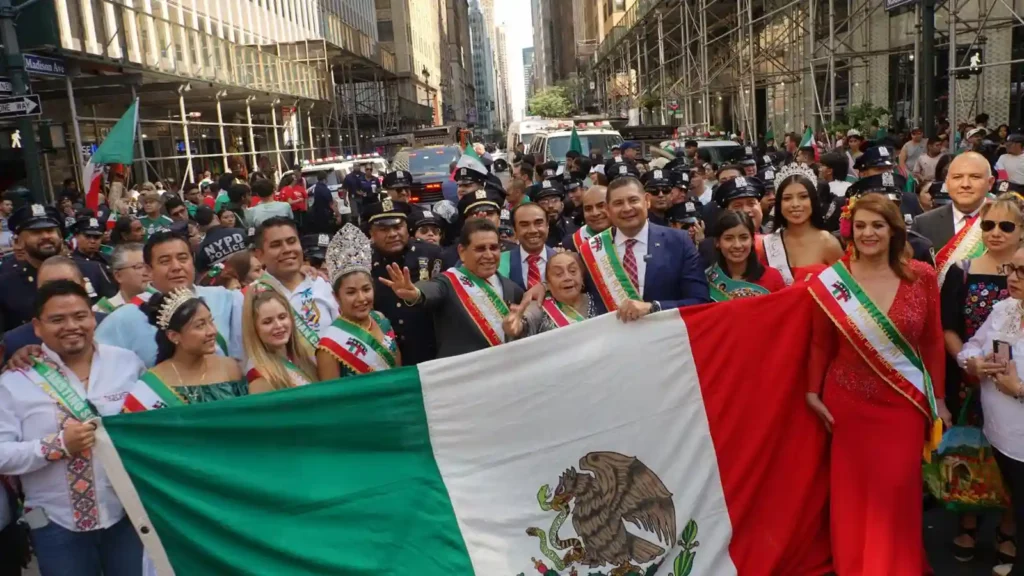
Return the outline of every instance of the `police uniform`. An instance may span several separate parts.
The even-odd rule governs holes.
[[[387,193],[392,190],[409,190],[411,195],[411,190],[415,185],[414,179],[411,173],[405,170],[397,170],[388,173],[384,176],[382,184],[383,192],[378,199],[391,196]]]
[[[15,328],[30,321],[34,313],[37,288],[37,268],[27,261],[21,262],[16,261],[0,273],[0,285],[3,289],[0,293],[0,330],[5,331]],[[16,233],[26,230],[61,229],[64,220],[55,208],[38,204],[24,205],[14,212],[10,219],[11,229]],[[111,297],[117,294],[117,287],[107,276],[99,264],[92,261],[73,259],[83,276],[86,290],[93,305],[102,297]]]
[[[697,223],[701,221],[701,210],[702,206],[700,202],[696,200],[689,200],[674,205],[667,211],[666,220],[669,226],[679,224],[682,229],[688,229]]]
[[[458,208],[460,216],[459,221],[460,233],[462,224],[471,215],[477,212],[496,210],[500,214],[505,199],[493,186],[464,195],[459,201]],[[444,269],[456,266],[459,261],[457,247],[459,243],[459,237],[454,237],[451,244],[442,251],[442,265]],[[500,240],[502,252],[507,252],[518,246],[515,242]]]
[[[761,180],[755,177],[750,178],[741,176],[722,183],[717,186],[713,194],[713,202],[702,209],[702,218],[706,224],[706,237],[698,246],[705,268],[717,261],[714,243],[715,237],[718,233],[717,228],[717,220],[720,214],[725,211],[731,202],[738,199],[754,198],[759,201],[764,197],[765,189]]]
[[[579,228],[571,218],[566,217],[564,213],[559,215],[553,223],[549,218],[549,230],[546,245],[553,248],[561,245],[565,238],[570,237]],[[565,199],[562,181],[556,178],[542,180],[539,190],[535,194],[532,200],[538,203],[544,198],[555,197],[563,201]]]
[[[300,241],[303,251],[304,259],[310,263],[314,268],[320,269],[323,265],[326,258],[326,252],[331,239],[330,235],[326,234],[308,234],[301,237]]]
[[[441,230],[442,236],[441,241],[443,241],[443,232],[447,222],[430,210],[413,211],[411,217],[410,230],[410,234],[414,236],[419,227],[426,226],[434,226]]]
[[[432,318],[428,310],[421,306],[407,306],[392,290],[381,282],[381,278],[388,278],[387,266],[393,263],[409,270],[413,282],[432,279],[442,272],[441,248],[432,244],[411,238],[405,249],[400,254],[386,255],[373,246],[371,275],[374,280],[374,308],[388,318],[395,331],[404,367],[436,359],[437,348]],[[375,224],[391,226],[408,221],[412,208],[406,203],[385,199],[378,203],[368,206],[364,209],[363,216],[371,228]]]
[[[891,172],[881,174],[863,178],[852,184],[847,191],[847,200],[869,193],[879,193],[884,195],[894,202],[911,195],[903,192],[897,188]],[[913,252],[913,258],[934,266],[934,247],[929,239],[910,229],[910,222],[907,222],[908,240]]]
[[[756,178],[760,180],[765,190],[765,196],[776,194],[775,185],[775,167],[769,164],[758,168]],[[763,214],[763,218],[761,230],[762,233],[769,234],[773,232],[774,224],[774,212],[778,204],[777,200],[769,212]],[[814,202],[818,200],[812,197],[811,201]]]
[[[854,165],[856,171],[871,168],[885,168],[889,171],[874,176],[888,176],[890,184],[886,184],[886,188],[894,190],[899,197],[896,201],[907,225],[909,227],[915,217],[923,213],[918,197],[912,190],[908,190],[907,179],[903,176],[893,172],[895,165],[887,147],[881,146],[870,146],[856,161]]]
[[[569,193],[583,187],[583,180],[570,174],[563,174],[563,188],[566,194],[564,202],[563,216],[572,221],[577,228],[584,224],[582,206],[576,206],[569,197]]]
[[[101,220],[95,217],[82,217],[77,220],[74,230],[75,236],[80,234],[88,236],[103,237],[105,226]],[[109,280],[113,277],[108,258],[99,249],[95,254],[91,255],[84,254],[77,246],[72,255],[72,259],[94,262],[100,266]]]
[[[644,186],[644,191],[653,195],[663,191],[670,194],[673,186],[671,177],[669,172],[659,169],[645,173],[640,180]],[[651,223],[663,226],[668,226],[668,223],[664,215],[658,215],[649,209],[648,214],[648,219]]]

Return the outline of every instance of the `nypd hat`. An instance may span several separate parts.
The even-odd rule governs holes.
[[[40,204],[30,204],[21,207],[14,211],[10,217],[8,223],[10,229],[16,233],[25,230],[30,230],[54,228],[63,228],[63,219],[58,211],[54,207]]]
[[[86,216],[77,219],[74,228],[74,234],[83,234],[89,236],[102,236],[105,231],[105,224],[97,218],[93,216]]]
[[[658,169],[657,169],[644,173],[641,179],[645,190],[658,190],[671,188],[673,186],[670,175],[670,172]]]
[[[410,172],[403,170],[398,170],[387,173],[383,179],[381,187],[387,190],[409,188],[413,187],[414,183],[413,177]]]
[[[424,210],[413,216],[411,228],[415,230],[422,226],[435,226],[439,228],[444,227],[445,221],[438,215],[429,210]]]
[[[535,202],[547,197],[555,197],[562,198],[564,194],[564,190],[562,181],[558,179],[550,178],[542,181],[536,189],[532,198]]]
[[[454,178],[457,183],[462,184],[484,184],[487,179],[487,174],[465,166],[456,169]]]
[[[891,153],[885,146],[873,146],[868,148],[855,162],[854,167],[857,170],[876,167],[893,167],[895,164]]]
[[[730,180],[720,183],[713,193],[713,200],[720,208],[725,209],[734,200],[746,198],[754,198],[760,200],[765,195],[765,189],[763,184],[759,179],[740,176]]]
[[[701,211],[702,205],[698,202],[694,200],[688,200],[688,201],[673,205],[666,214],[666,218],[669,222],[688,223],[692,224],[700,220]]]
[[[847,198],[854,197],[858,197],[870,193],[879,193],[887,195],[894,201],[898,202],[901,195],[900,188],[894,175],[890,172],[888,172],[860,179],[852,184],[847,190],[846,194]]]
[[[465,195],[459,200],[458,205],[459,213],[465,217],[480,211],[494,211],[500,213],[501,209],[502,199],[500,195],[495,191],[491,189],[482,189]]]
[[[301,236],[301,243],[304,256],[308,259],[315,259],[324,260],[326,257],[326,251],[331,239],[329,234],[309,234]]]
[[[407,202],[395,201],[390,198],[383,198],[380,202],[376,202],[366,205],[362,211],[361,217],[371,225],[394,226],[406,221],[411,213],[411,207]]]

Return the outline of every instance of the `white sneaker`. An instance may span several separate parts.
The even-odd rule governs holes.
[[[993,576],[1007,576],[1013,568],[1013,564],[1001,564],[1003,565],[998,565],[993,568],[992,573]]]

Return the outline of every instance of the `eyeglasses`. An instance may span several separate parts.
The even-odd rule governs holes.
[[[980,226],[983,232],[991,232],[998,226],[1001,231],[1005,233],[1012,233],[1016,230],[1017,226],[1016,222],[1004,221],[982,220]]]
[[[1011,263],[1006,263],[1001,266],[1001,271],[1004,275],[1008,276],[1015,275],[1018,280],[1024,280],[1024,266],[1017,266]]]
[[[130,269],[137,272],[144,270],[147,264],[141,263],[137,263],[137,264],[122,266],[114,270],[121,270]]]
[[[653,189],[646,191],[653,196],[671,195],[672,191],[670,188],[661,188],[657,189]]]

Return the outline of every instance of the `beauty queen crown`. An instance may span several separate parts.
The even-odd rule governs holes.
[[[332,239],[326,251],[325,262],[329,272],[332,285],[340,278],[350,273],[359,271],[371,273],[372,246],[369,240],[358,227],[350,223],[344,226]]]
[[[774,182],[776,193],[781,195],[781,184],[788,178],[795,175],[802,176],[807,179],[817,188],[818,182],[817,177],[813,170],[809,168],[806,164],[800,163],[791,163],[782,167],[776,174]]]
[[[174,290],[167,294],[162,303],[157,318],[157,326],[163,330],[167,330],[171,320],[178,309],[187,302],[198,297],[195,293],[188,288],[183,287]]]

